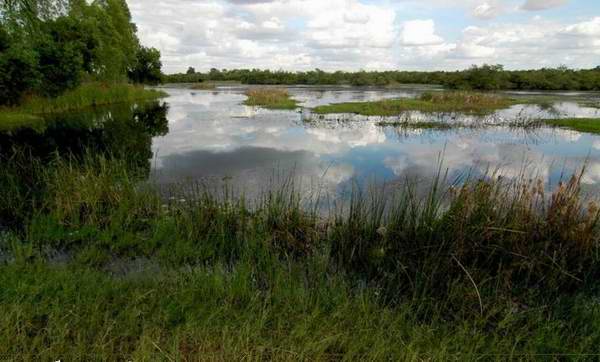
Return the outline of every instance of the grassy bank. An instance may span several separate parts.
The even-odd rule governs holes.
[[[20,106],[0,109],[0,130],[22,125],[30,125],[40,119],[45,115],[79,110],[91,107],[120,103],[160,98],[166,95],[164,92],[155,90],[146,89],[142,86],[137,86],[123,83],[117,84],[91,83],[86,83],[75,89],[67,92],[55,98],[45,98],[36,96],[32,96],[26,99]]]
[[[330,276],[318,265],[310,273],[292,265],[288,271],[282,264],[261,273],[252,262],[244,262],[232,269],[224,266],[203,267],[155,272],[142,271],[124,276],[115,276],[95,269],[61,265],[33,264],[14,264],[0,267],[1,295],[0,353],[22,360],[152,360],[173,361],[222,360],[430,360],[459,361],[554,360],[564,353],[573,354],[567,359],[583,361],[594,359],[599,341],[597,303],[590,297],[574,298],[571,302],[557,301],[554,306],[532,307],[507,305],[485,315],[465,320],[452,320],[445,312],[430,312],[425,319],[417,313],[421,308],[417,299],[392,307],[382,306],[374,289],[357,289],[342,279]]]
[[[289,183],[254,200],[239,200],[225,195],[219,198],[199,187],[164,189],[142,182],[120,160],[88,155],[77,158],[57,158],[41,163],[22,153],[3,158],[0,173],[0,274],[1,292],[0,354],[69,359],[99,355],[109,358],[206,359],[474,359],[535,358],[536,354],[571,353],[598,353],[600,320],[597,279],[600,275],[598,206],[581,198],[578,175],[550,193],[540,183],[492,178],[465,180],[464,185],[446,186],[442,175],[432,182],[424,196],[409,183],[392,195],[355,193],[343,208],[322,217],[304,202]]]
[[[575,130],[581,132],[591,133],[596,134],[600,134],[600,119],[572,118],[574,119],[566,119],[546,120],[542,121],[547,125]]]
[[[246,93],[247,99],[243,104],[250,106],[258,106],[269,109],[277,109],[290,110],[295,109],[299,106],[296,101],[292,99],[286,89],[268,88],[254,88],[248,90]]]
[[[490,94],[486,94],[467,92],[441,92],[437,93],[425,93],[416,99],[396,99],[366,102],[356,102],[342,103],[319,106],[313,109],[313,112],[317,114],[348,113],[358,114],[366,116],[395,116],[407,111],[436,112],[458,112],[470,114],[487,114],[499,109],[507,108],[517,103],[517,101],[506,97]]]

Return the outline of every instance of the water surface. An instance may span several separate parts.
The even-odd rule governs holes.
[[[318,105],[341,102],[376,100],[385,98],[414,97],[430,87],[407,87],[395,90],[350,88],[291,87],[290,92],[305,108],[295,111],[276,111],[244,106],[244,87],[233,87],[204,91],[167,87],[169,133],[153,139],[153,178],[161,183],[171,183],[183,180],[195,180],[210,184],[224,181],[248,191],[257,190],[271,183],[273,179],[290,172],[305,185],[335,194],[355,184],[377,182],[396,183],[406,179],[427,180],[437,173],[440,157],[450,180],[467,174],[475,177],[493,171],[507,178],[542,178],[550,187],[587,164],[587,173],[583,180],[585,187],[593,191],[600,182],[600,137],[570,130],[543,127],[527,130],[502,125],[517,119],[576,117],[600,117],[600,109],[582,105],[600,100],[596,93],[511,93],[512,97],[540,97],[541,105],[517,105],[484,117],[494,127],[453,128],[448,130],[412,129],[378,126],[381,117],[366,117],[351,115],[329,115],[314,118],[309,109]],[[411,112],[410,119],[477,124],[482,118],[457,114],[423,114]]]

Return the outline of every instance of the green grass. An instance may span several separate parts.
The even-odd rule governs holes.
[[[10,260],[0,265],[0,354],[16,355],[24,359],[89,359],[92,355],[110,359],[158,360],[307,359],[411,360],[536,359],[535,354],[596,353],[600,338],[600,312],[597,281],[600,274],[599,207],[580,196],[580,175],[575,175],[550,193],[541,182],[526,180],[509,181],[501,178],[465,179],[463,184],[448,186],[441,172],[422,196],[411,182],[391,194],[353,192],[350,201],[324,216],[288,182],[254,200],[235,199],[230,192],[219,198],[196,184],[164,189],[143,181],[124,161],[99,155],[55,156],[45,163],[18,152],[0,160],[0,257]]]
[[[297,101],[291,98],[287,90],[276,88],[254,88],[248,90],[246,93],[247,99],[243,104],[250,106],[257,106],[269,109],[273,109],[292,110],[298,107]]]
[[[19,107],[5,108],[0,109],[0,130],[5,130],[12,129],[16,127],[29,126],[33,122],[38,122],[44,115],[55,114],[66,112],[79,110],[91,107],[159,98],[167,95],[163,91],[145,89],[144,87],[121,83],[115,84],[93,83],[86,83],[75,89],[67,92],[55,98],[46,98],[35,96],[28,98]]]
[[[565,353],[580,354],[597,352],[600,322],[597,303],[593,298],[582,296],[569,303],[560,301],[551,307],[506,307],[469,320],[455,321],[440,312],[433,312],[424,320],[415,312],[421,308],[416,300],[391,307],[382,306],[374,289],[356,289],[339,277],[331,277],[320,264],[310,264],[314,269],[307,274],[297,266],[271,268],[266,274],[249,261],[232,268],[219,266],[132,273],[123,277],[89,268],[42,264],[13,264],[0,267],[0,307],[0,355],[12,356],[17,360],[159,360],[186,361],[209,360],[436,360],[528,360],[553,359],[548,355]],[[573,355],[568,360],[591,360],[593,356]]]
[[[2,110],[0,116],[0,131],[10,131],[18,128],[25,127],[33,129],[38,129],[41,127],[43,127],[44,121],[43,117],[30,114],[14,112]]]
[[[436,112],[459,112],[473,114],[484,114],[492,112],[499,109],[507,108],[519,102],[516,100],[498,95],[466,92],[441,92],[437,93],[425,93],[420,98],[414,99],[395,99],[366,102],[354,102],[333,104],[315,107],[312,111],[317,114],[346,113],[360,114],[366,116],[392,116],[399,115],[407,111]]]
[[[548,125],[557,127],[566,128],[574,130],[581,132],[585,132],[589,133],[600,134],[600,119],[572,118],[574,119],[564,119],[544,120],[543,122]]]

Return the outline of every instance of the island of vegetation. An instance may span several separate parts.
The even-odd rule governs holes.
[[[498,95],[468,92],[427,92],[415,99],[410,98],[392,99],[386,99],[378,101],[362,102],[337,103],[315,107],[312,111],[317,114],[342,113],[352,113],[367,116],[395,116],[407,111],[436,112],[459,112],[467,114],[486,114],[497,110],[506,108],[518,103],[516,100],[503,96]]]
[[[243,104],[250,106],[258,106],[269,109],[275,109],[292,110],[297,108],[298,104],[294,99],[290,97],[289,93],[286,89],[276,88],[251,88],[245,92],[247,99]]]
[[[571,118],[569,119],[558,119],[544,120],[543,123],[552,126],[571,129],[576,131],[583,132],[587,133],[600,134],[600,118]]]

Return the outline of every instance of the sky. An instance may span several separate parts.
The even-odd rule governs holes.
[[[163,70],[168,73],[182,72],[192,65],[196,70],[246,68],[300,71],[318,68],[324,70],[450,70],[463,69],[475,64],[502,64],[508,69],[528,69],[566,65],[573,68],[592,68],[600,65],[600,0],[128,0],[143,45],[157,48],[162,52]]]

